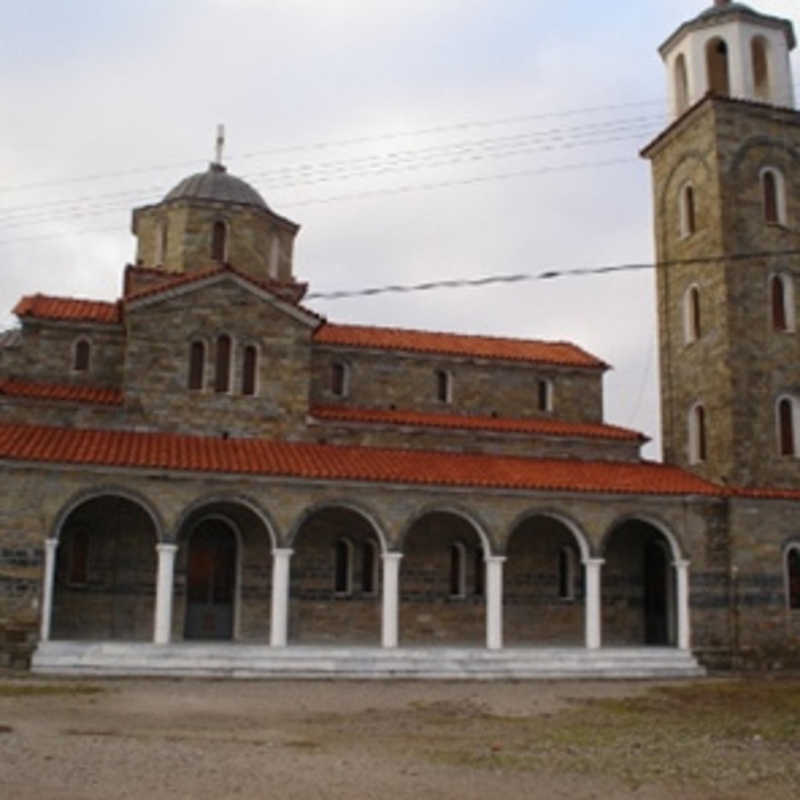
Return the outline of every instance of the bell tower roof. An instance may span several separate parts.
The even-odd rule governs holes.
[[[795,108],[793,82],[789,54],[796,44],[792,22],[787,19],[760,13],[746,5],[728,0],[715,0],[714,4],[689,21],[683,23],[658,49],[667,69],[670,106],[673,120],[708,94],[712,94],[788,108]]]
[[[245,181],[228,173],[225,167],[220,163],[212,162],[206,171],[191,175],[183,179],[165,195],[162,202],[167,202],[182,199],[204,200],[253,206],[268,210],[267,204],[259,193]]]

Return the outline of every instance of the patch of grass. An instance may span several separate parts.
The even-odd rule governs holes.
[[[65,695],[72,696],[97,694],[106,690],[101,686],[87,684],[48,684],[13,682],[15,683],[0,683],[0,699],[5,698],[36,696],[50,696]]]

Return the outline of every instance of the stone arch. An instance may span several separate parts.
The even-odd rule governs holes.
[[[436,513],[451,514],[458,517],[468,523],[479,537],[483,550],[484,558],[489,558],[497,552],[492,536],[486,523],[474,512],[460,505],[452,504],[431,503],[414,512],[403,527],[401,534],[398,539],[398,549],[402,550],[409,533],[415,524],[425,516]]]
[[[704,154],[697,149],[687,151],[677,160],[665,177],[658,200],[659,218],[663,223],[661,234],[663,252],[668,252],[669,234],[671,229],[678,227],[679,215],[674,212],[679,202],[679,196],[678,192],[688,181],[693,186],[695,215],[700,214],[704,203],[704,195],[703,186],[712,172]]]
[[[649,525],[656,529],[669,543],[673,560],[678,561],[686,558],[685,550],[679,536],[673,532],[669,524],[655,514],[631,512],[616,518],[608,527],[601,540],[599,550],[600,556],[604,557],[610,538],[614,531],[626,522],[639,521]]]
[[[246,508],[259,518],[268,532],[272,548],[280,547],[279,527],[270,513],[251,497],[233,492],[223,492],[197,498],[184,508],[174,526],[166,542],[177,543],[180,532],[190,517],[200,510],[208,506],[219,504],[225,504],[238,505]]]
[[[292,547],[302,526],[312,517],[324,510],[334,508],[343,508],[359,515],[371,526],[377,537],[381,546],[381,554],[390,551],[387,529],[378,514],[361,502],[343,498],[335,498],[333,499],[320,501],[309,506],[303,510],[290,529],[286,542],[286,547]]]
[[[750,137],[741,142],[736,150],[732,155],[728,169],[728,175],[733,179],[738,179],[741,170],[751,150],[758,148],[765,148],[771,151],[755,164],[756,174],[760,172],[763,168],[770,167],[782,169],[781,165],[775,161],[774,152],[781,152],[793,162],[800,162],[800,150],[786,141],[762,135]]]
[[[593,550],[589,539],[579,524],[570,515],[549,506],[533,507],[519,514],[508,527],[506,539],[506,546],[516,528],[532,517],[550,517],[556,520],[566,527],[573,535],[578,546],[582,561],[586,561],[593,556]]]
[[[136,491],[114,484],[109,484],[82,490],[70,498],[61,508],[57,514],[51,527],[49,538],[59,540],[61,530],[68,516],[81,505],[93,499],[108,496],[118,496],[137,504],[148,514],[155,528],[158,542],[171,541],[164,536],[165,527],[161,514],[148,498]]]

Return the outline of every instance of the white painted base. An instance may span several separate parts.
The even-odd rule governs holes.
[[[702,676],[706,673],[690,653],[673,648],[636,647],[589,650],[582,648],[511,648],[496,650],[444,647],[412,647],[387,650],[379,647],[295,646],[272,648],[265,645],[190,643],[156,645],[148,643],[51,641],[40,644],[33,656],[32,672],[41,674],[116,676],[180,676],[295,679],[304,678],[381,679],[467,679],[473,680],[583,678],[685,678]]]

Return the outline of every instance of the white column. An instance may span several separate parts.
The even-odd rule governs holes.
[[[53,591],[55,568],[56,551],[58,544],[58,539],[51,539],[49,538],[45,540],[45,552],[44,575],[43,592],[41,614],[40,639],[43,642],[48,641],[50,636]]]
[[[588,558],[583,561],[585,569],[585,648],[590,649],[600,649],[602,640],[601,623],[601,569],[605,559],[593,558]]]
[[[156,592],[154,630],[154,644],[169,644],[171,637],[173,588],[174,584],[174,567],[175,557],[178,547],[175,543],[158,543],[156,549],[158,558]]]
[[[485,558],[486,568],[486,643],[487,649],[494,650],[502,649],[503,645],[503,566],[506,556],[489,556]]]
[[[678,648],[682,650],[689,650],[691,645],[690,615],[689,604],[689,579],[688,574],[689,560],[675,560],[673,564],[676,570],[677,606],[677,629]]]
[[[382,601],[382,648],[396,648],[398,644],[399,584],[399,568],[403,554],[398,552],[383,552],[382,557],[383,578]]]
[[[288,639],[288,624],[290,560],[293,550],[286,548],[274,548],[272,552],[273,559],[271,611],[270,645],[274,647],[285,647]]]

